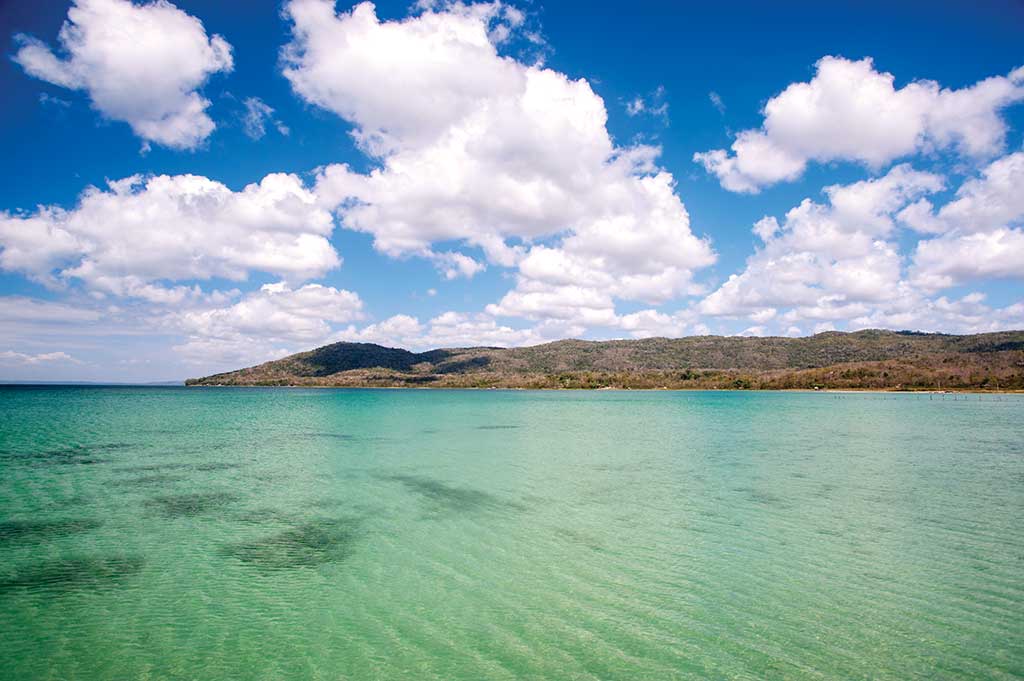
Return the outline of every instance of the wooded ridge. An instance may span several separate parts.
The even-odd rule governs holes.
[[[932,334],[904,331],[865,330],[851,333],[827,332],[804,338],[711,336],[602,341],[563,340],[530,347],[508,348],[481,347],[441,349],[418,353],[366,343],[335,343],[256,366],[187,381],[186,385],[498,388],[572,388],[769,389],[1024,390],[1024,330],[968,335]]]

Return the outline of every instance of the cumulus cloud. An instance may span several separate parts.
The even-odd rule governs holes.
[[[886,303],[901,295],[901,256],[893,237],[897,224],[893,215],[906,205],[923,195],[943,189],[943,179],[937,175],[913,170],[908,164],[893,167],[884,177],[824,189],[829,203],[821,204],[807,199],[787,213],[782,224],[770,217],[759,221],[753,229],[765,245],[749,258],[743,272],[733,275],[720,287],[699,303],[698,310],[707,315],[745,317],[757,323],[767,322],[783,309],[780,320],[789,324],[803,320],[832,321],[866,315],[874,306]]]
[[[319,206],[313,193],[295,175],[271,174],[237,192],[208,178],[192,175],[139,177],[134,176],[109,183],[108,189],[88,188],[72,210],[46,205],[29,214],[0,213],[0,270],[19,272],[53,286],[77,279],[96,292],[147,299],[156,302],[178,302],[199,292],[190,286],[167,287],[163,282],[221,277],[240,282],[255,270],[297,280],[319,276],[340,264],[340,259],[328,241],[334,225],[331,213]]]
[[[488,315],[472,315],[450,311],[423,322],[418,317],[402,314],[362,326],[338,324],[362,318],[362,304],[357,295],[347,291],[311,285],[294,290],[278,285],[267,286],[231,307],[189,312],[169,318],[164,323],[188,333],[187,340],[173,348],[181,357],[194,364],[234,367],[267,361],[309,348],[340,341],[373,343],[417,351],[445,347],[503,347],[535,344],[550,339],[541,328],[518,329],[499,324]]]
[[[444,347],[503,347],[529,345],[544,342],[545,336],[536,329],[517,329],[499,324],[487,315],[472,315],[450,311],[434,317],[424,324],[416,317],[405,315],[397,315],[359,329],[352,327],[339,334],[337,338],[345,340],[376,343],[388,346],[420,350]]]
[[[893,300],[887,306],[873,311],[867,315],[851,319],[846,326],[851,330],[870,328],[913,329],[954,333],[981,333],[1024,328],[1024,303],[1019,302],[999,308],[990,306],[985,302],[986,296],[979,292],[970,293],[958,298],[949,298],[943,295],[932,300],[910,289],[906,289],[903,296]]]
[[[1024,192],[1020,191],[1024,184],[1024,152],[1016,152],[996,160],[981,170],[981,177],[968,180],[959,188],[955,199],[944,206],[935,217],[935,222],[925,225],[923,231],[938,231],[989,232],[1014,224],[1019,224],[1024,216]],[[917,227],[913,220],[907,220],[913,227]]]
[[[331,323],[347,322],[361,318],[363,305],[358,295],[352,292],[318,284],[309,284],[293,289],[285,282],[263,285],[259,290],[247,295],[240,301],[228,307],[185,311],[175,318],[181,330],[193,335],[229,339],[256,335],[279,342],[314,341],[327,337],[332,331]]]
[[[438,270],[442,272],[444,277],[449,280],[461,277],[470,278],[487,268],[484,264],[460,252],[455,251],[441,252],[428,251],[423,253],[433,261]]]
[[[809,161],[849,160],[877,168],[899,158],[926,150],[953,149],[970,158],[986,158],[1001,152],[1008,127],[999,112],[1008,105],[1024,100],[1024,66],[1005,76],[995,76],[958,90],[944,89],[935,81],[919,80],[897,89],[894,75],[876,70],[870,58],[854,61],[828,55],[816,63],[816,75],[808,82],[792,84],[765,104],[761,128],[741,131],[729,150],[719,149],[695,154],[694,160],[717,176],[725,190],[755,193],[765,186],[799,177]]]
[[[474,258],[434,251],[434,243],[445,242],[480,249],[487,264],[520,268],[517,289],[492,310],[496,314],[551,318],[540,307],[568,309],[581,297],[609,308],[615,298],[660,301],[691,289],[692,271],[715,260],[709,244],[692,233],[687,212],[675,192],[674,178],[654,165],[660,150],[650,146],[616,147],[607,130],[605,105],[586,81],[501,55],[495,45],[493,26],[509,17],[503,4],[453,4],[399,21],[380,21],[369,2],[337,15],[331,0],[293,0],[284,7],[294,36],[284,51],[285,73],[298,96],[355,124],[354,139],[380,166],[365,175],[338,163],[321,170],[315,190],[325,206],[336,207],[346,227],[372,234],[377,249],[391,256],[414,255],[433,259],[446,277],[470,276],[481,267]]]
[[[136,135],[145,141],[180,149],[193,149],[210,135],[216,126],[205,111],[210,102],[197,92],[212,74],[231,71],[233,66],[231,47],[220,35],[208,36],[201,22],[166,1],[138,5],[126,0],[75,0],[57,38],[65,55],[59,56],[47,45],[35,38],[23,35],[15,36],[20,46],[13,59],[30,75],[62,87],[86,91],[96,109],[110,119],[128,123]]]
[[[363,319],[363,302],[356,293],[315,283],[293,288],[285,282],[264,285],[259,289],[246,295],[236,303],[223,307],[199,307],[169,314],[159,322],[167,330],[185,334],[188,339],[173,349],[187,361],[205,365],[222,365],[231,366],[231,362],[246,364],[265,361],[329,342],[341,324]]]
[[[934,291],[953,286],[959,283],[986,278],[1024,278],[1024,232],[1020,229],[998,229],[987,233],[959,234],[919,242],[914,257],[912,272],[912,281],[924,289]]]
[[[424,328],[418,318],[404,314],[398,314],[376,323],[370,324],[360,329],[353,327],[344,331],[339,335],[340,339],[347,341],[376,343],[390,347],[396,347],[415,348],[423,334]]]
[[[959,298],[931,297],[939,289],[983,277],[1020,276],[1024,269],[1024,242],[1019,229],[1008,227],[1024,215],[1015,208],[1013,188],[1020,159],[1014,154],[988,165],[979,178],[964,183],[953,200],[937,212],[924,196],[944,190],[943,178],[899,164],[882,177],[824,189],[828,203],[817,203],[808,199],[788,212],[781,223],[771,216],[757,222],[753,230],[764,243],[747,262],[745,269],[734,275],[695,307],[702,314],[753,321],[747,332],[763,335],[774,329],[792,336],[808,326],[815,332],[837,328],[883,328],[937,330],[968,333],[989,331],[1022,326],[1022,303],[996,309],[986,304],[984,295],[974,291]],[[910,222],[916,231],[935,236],[918,241],[908,272],[901,252],[898,228]]]
[[[293,0],[285,5],[284,14],[292,23],[292,41],[283,49],[284,74],[300,97],[359,125],[357,138],[373,151],[382,152],[395,146],[430,143],[447,131],[453,122],[462,120],[479,108],[479,103],[504,93],[512,95],[521,90],[523,74],[514,60],[500,58],[487,33],[500,7],[498,3],[459,5],[436,11],[432,9],[403,21],[379,21],[372,3],[359,3],[349,12],[335,14],[333,0]]]
[[[628,333],[635,338],[662,337],[678,337],[685,334],[694,317],[688,310],[669,315],[653,309],[647,309],[621,316],[618,320],[618,327]]]
[[[676,195],[670,174],[661,173],[637,180],[636,185],[646,195],[633,212],[625,212],[610,218],[601,218],[581,226],[556,247],[534,245],[520,262],[516,287],[497,304],[487,307],[490,313],[497,315],[560,319],[586,325],[611,323],[614,318],[614,298],[659,303],[700,290],[692,283],[692,271],[713,263],[714,256],[709,245],[690,232],[688,214]]]
[[[900,219],[915,230],[926,233],[936,233],[941,236],[920,241],[914,254],[910,277],[915,284],[927,290],[934,291],[968,281],[986,278],[1024,278],[1024,231],[1021,227],[1024,217],[1024,152],[1016,152],[994,161],[982,169],[979,177],[967,180],[958,190],[954,199],[935,212],[931,203],[924,198],[900,212]]]
[[[505,295],[498,304],[487,305],[487,313],[496,316],[520,317],[543,321],[560,321],[570,323],[580,328],[614,325],[617,320],[612,295],[599,289],[572,284],[550,285],[527,278],[522,278],[516,288]]]

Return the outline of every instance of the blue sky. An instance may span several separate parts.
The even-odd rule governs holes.
[[[567,337],[608,338],[705,334],[798,335],[873,327],[965,332],[1024,327],[1024,201],[1024,83],[1021,3],[636,3],[626,9],[589,3],[351,4],[316,0],[142,4],[118,0],[83,0],[0,5],[7,54],[0,71],[6,102],[0,145],[5,182],[0,185],[0,380],[171,380],[247,365],[336,340],[362,340],[416,349],[458,345],[522,345]]]

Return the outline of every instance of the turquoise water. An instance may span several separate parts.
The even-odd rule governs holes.
[[[1024,396],[961,396],[690,392],[511,392],[112,388],[0,388],[0,676],[6,679],[783,679],[1024,678]]]

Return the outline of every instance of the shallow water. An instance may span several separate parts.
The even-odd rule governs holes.
[[[962,396],[693,392],[507,392],[17,387],[0,389],[0,650],[4,679],[643,679],[1024,678],[1024,396]]]

